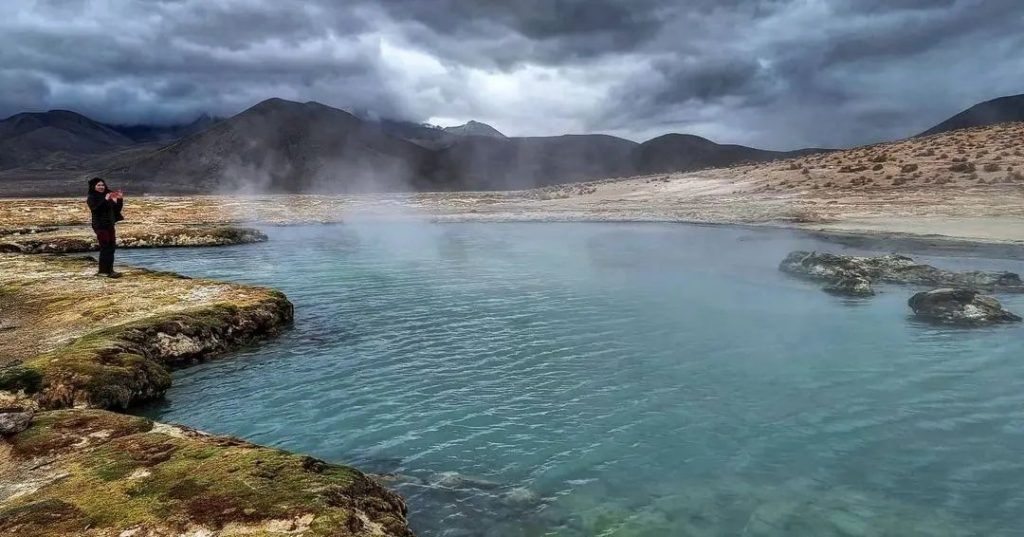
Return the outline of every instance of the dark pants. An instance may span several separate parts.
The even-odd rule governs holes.
[[[94,228],[99,245],[99,265],[98,272],[106,274],[113,272],[114,254],[116,247],[116,239],[114,226],[107,228]]]

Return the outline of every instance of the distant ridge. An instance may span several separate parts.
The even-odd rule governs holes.
[[[274,98],[262,102],[236,115],[151,153],[118,163],[103,172],[138,190],[150,192],[344,192],[376,190],[430,189],[428,172],[432,155],[430,151],[405,140],[386,135],[377,125],[365,122],[350,113],[315,102],[300,103]]]
[[[1006,96],[983,102],[955,115],[939,124],[921,133],[916,136],[927,136],[964,128],[979,127],[1008,122],[1024,121],[1024,94]]]
[[[221,120],[207,114],[202,114],[196,119],[186,124],[162,125],[135,124],[131,125],[107,125],[112,129],[129,138],[136,143],[169,142],[199,132]]]
[[[0,178],[5,184],[2,196],[76,194],[82,177],[102,174],[135,193],[324,192],[328,193],[427,190],[512,190],[594,179],[677,172],[783,158],[821,151],[817,149],[781,152],[717,143],[694,135],[668,134],[641,144],[614,136],[593,134],[534,137],[508,137],[485,123],[474,121],[450,128],[382,118],[366,112],[355,114],[315,102],[300,103],[273,97],[227,119],[204,117],[184,126],[108,126],[72,112],[53,111],[40,118],[24,113],[0,122],[0,147],[16,146],[17,151],[0,153]],[[42,132],[38,138],[25,137],[25,132]]]
[[[764,150],[739,145],[719,144],[698,136],[683,134],[667,134],[640,144],[636,155],[637,168],[640,173],[662,173],[692,170],[710,167],[723,167],[741,163],[759,162],[796,157],[828,150],[815,148],[784,152]]]

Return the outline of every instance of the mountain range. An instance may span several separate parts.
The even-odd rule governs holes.
[[[448,128],[403,121],[371,118],[313,102],[299,103],[276,98],[267,100],[227,119],[203,116],[188,124],[171,126],[120,126],[100,123],[74,112],[62,110],[18,114],[0,122],[0,175],[4,196],[78,195],[84,178],[98,174],[133,193],[354,192],[425,190],[498,190],[528,188],[590,179],[676,172],[795,157],[829,150],[813,148],[784,152],[718,143],[693,135],[669,134],[641,143],[601,134],[540,137],[507,137],[489,125],[475,121]],[[960,128],[1024,120],[1024,94],[983,102],[923,132],[923,136]]]

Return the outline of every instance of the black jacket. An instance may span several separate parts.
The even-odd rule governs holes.
[[[124,219],[122,215],[123,200],[112,201],[105,198],[106,194],[90,189],[87,200],[87,203],[91,212],[91,223],[93,228],[108,228],[113,227],[115,223]]]

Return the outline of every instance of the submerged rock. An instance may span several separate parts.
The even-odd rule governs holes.
[[[783,260],[779,267],[781,271],[800,277],[829,283],[837,289],[864,289],[859,279],[867,280],[868,285],[874,282],[880,282],[974,289],[983,291],[1024,292],[1024,284],[1018,274],[1002,271],[974,271],[958,272],[945,270],[915,262],[912,258],[897,254],[869,257],[837,255],[833,254],[801,251],[793,251]]]
[[[868,279],[860,276],[850,275],[841,278],[825,286],[824,290],[829,293],[837,295],[857,297],[862,297],[873,296],[875,293]]]
[[[429,484],[442,487],[451,488],[470,488],[484,490],[491,490],[501,488],[502,484],[482,478],[464,475],[453,471],[448,471],[436,474],[433,479],[429,480]]]
[[[908,304],[918,317],[934,322],[946,324],[969,325],[973,326],[1007,322],[1022,322],[1021,317],[1004,309],[998,300],[989,296],[981,295],[977,290],[958,288],[944,288],[918,293],[909,299]]]

